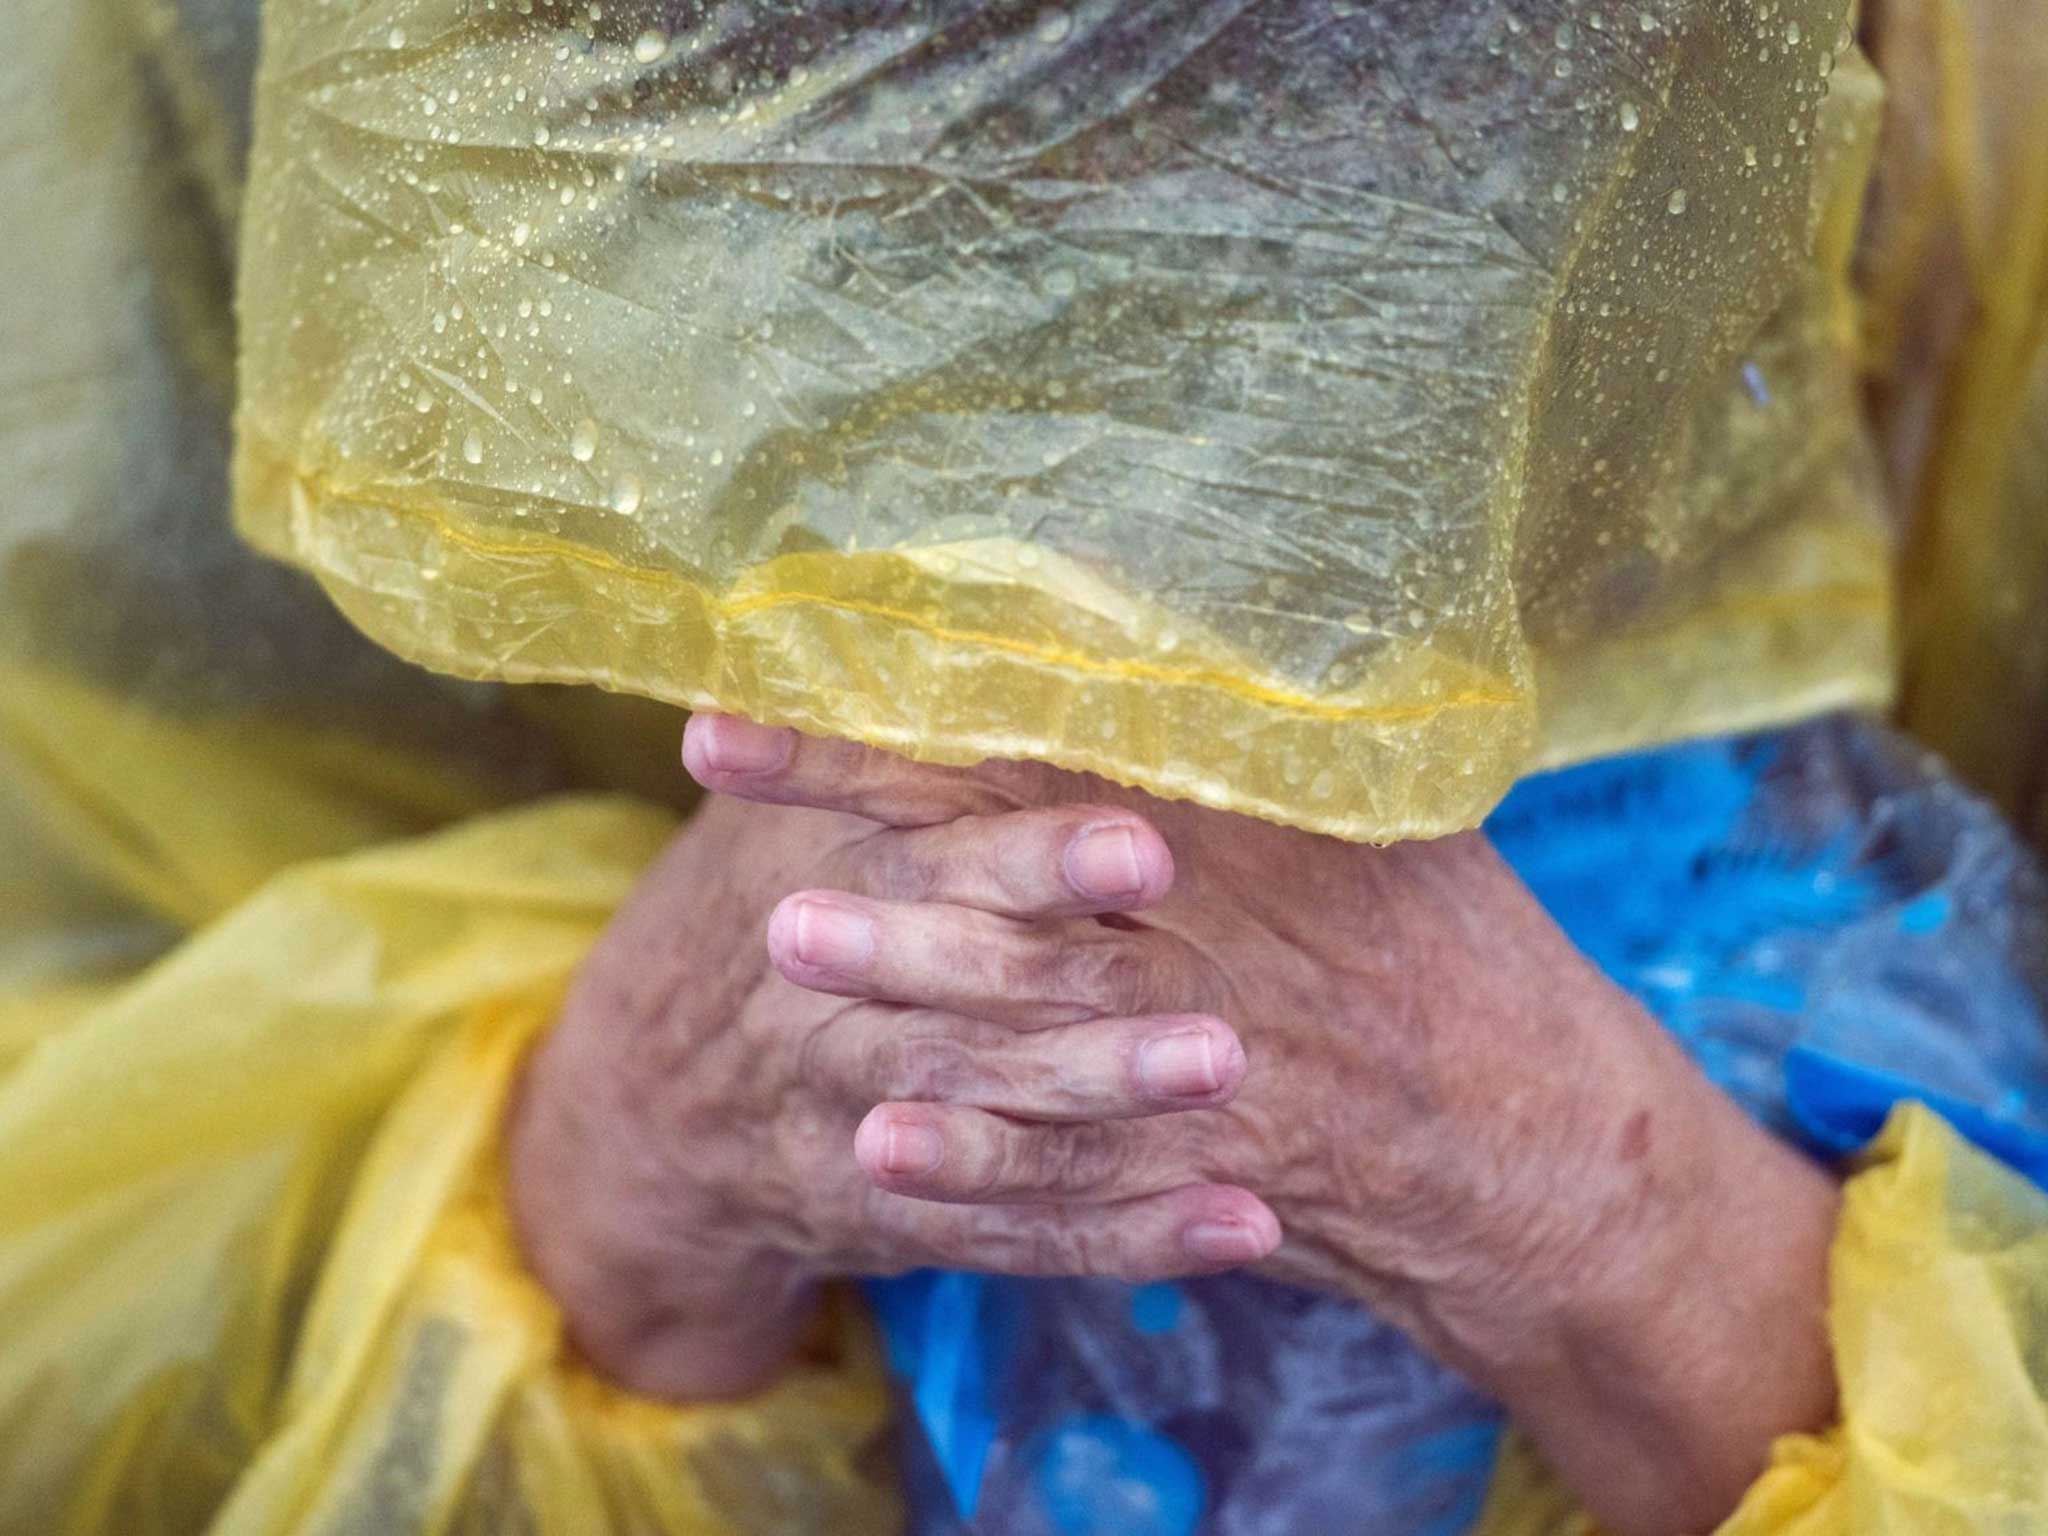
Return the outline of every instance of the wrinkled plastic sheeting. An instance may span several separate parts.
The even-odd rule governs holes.
[[[1884,0],[1865,8],[1878,62],[1894,85],[1859,274],[1866,294],[1868,362],[1895,495],[1910,531],[1903,574],[1904,652],[1901,714],[1907,724],[2048,847],[2048,628],[2039,617],[2048,600],[2048,33],[2032,0],[1984,0],[1964,6],[1929,0]]]
[[[47,1022],[35,1048],[0,1072],[0,1530],[11,1536],[441,1536],[739,1536],[879,1536],[899,1528],[893,1489],[866,1466],[888,1411],[870,1331],[839,1305],[779,1379],[743,1402],[677,1406],[629,1396],[595,1378],[564,1341],[559,1313],[525,1268],[501,1195],[498,1133],[524,1057],[610,916],[676,829],[669,813],[615,797],[558,797],[425,837],[291,869],[138,978]]]
[[[404,655],[467,676],[576,681],[793,724],[945,761],[1023,755],[1347,837],[1394,838],[1472,825],[1530,763],[1781,718],[1886,692],[1885,539],[1871,513],[1840,292],[1879,92],[1843,33],[1840,0],[1666,0],[1559,8],[1531,0],[1288,0],[611,4],[276,0],[269,8],[243,255],[239,518],[256,542],[313,570],[355,622]]]
[[[0,1060],[34,1012],[30,994],[126,974],[294,863],[417,832],[572,781],[675,798],[675,713],[634,699],[624,714],[590,690],[500,689],[433,677],[363,638],[308,578],[256,553],[235,535],[229,508],[229,414],[233,402],[232,229],[221,209],[238,205],[244,101],[253,82],[257,16],[254,0],[23,0],[8,11],[8,48],[0,56],[0,199],[13,231],[0,245]]]

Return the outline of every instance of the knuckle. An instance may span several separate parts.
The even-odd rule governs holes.
[[[1034,1265],[1044,1272],[1078,1277],[1101,1276],[1111,1272],[1105,1267],[1106,1251],[1115,1246],[1104,1242],[1104,1235],[1089,1222],[1083,1212],[1053,1207],[1046,1214],[1036,1236]]]
[[[969,1097],[985,1078],[975,1051],[967,1042],[940,1034],[930,1033],[899,1037],[894,1043],[891,1076],[892,1098],[934,1102],[955,1102]]]
[[[1066,983],[1068,959],[1062,950],[1038,937],[1020,930],[1004,934],[989,964],[993,985],[1009,998],[1060,1001],[1068,989]]]
[[[1106,938],[1070,944],[1061,952],[1058,982],[1063,1001],[1100,1007],[1122,1015],[1146,1012],[1151,979],[1151,965],[1142,950],[1122,936],[1105,929]]]
[[[1037,1129],[1021,1137],[1021,1171],[1027,1187],[1063,1196],[1086,1195],[1098,1190],[1110,1174],[1104,1136],[1100,1127],[1089,1125]]]
[[[913,903],[928,901],[941,883],[941,873],[927,850],[917,845],[916,839],[883,833],[867,841],[860,849],[861,881],[867,893],[881,898]]]

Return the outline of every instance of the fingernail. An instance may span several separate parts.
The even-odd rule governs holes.
[[[875,944],[872,924],[864,916],[841,907],[806,900],[798,905],[794,923],[796,956],[803,964],[834,969],[846,969],[862,965],[872,954]]]
[[[1184,1031],[1148,1040],[1138,1051],[1137,1066],[1140,1081],[1149,1092],[1160,1097],[1188,1097],[1215,1093],[1222,1083],[1212,1039],[1203,1031]]]
[[[1212,1221],[1195,1222],[1183,1231],[1183,1244],[1191,1255],[1203,1262],[1233,1264],[1253,1262],[1263,1256],[1264,1244],[1250,1227],[1238,1221]]]
[[[793,753],[796,733],[787,729],[763,727],[750,722],[728,718],[721,718],[708,723],[703,736],[703,747],[707,765],[716,772],[735,774],[757,774],[777,770],[787,765]]]
[[[1134,896],[1144,888],[1144,876],[1139,861],[1134,833],[1127,827],[1111,826],[1084,833],[1070,845],[1065,858],[1067,877],[1078,893],[1092,897]]]
[[[929,1127],[915,1124],[892,1124],[885,1138],[882,1161],[885,1171],[898,1174],[926,1174],[937,1168],[943,1155],[943,1142],[938,1132]]]

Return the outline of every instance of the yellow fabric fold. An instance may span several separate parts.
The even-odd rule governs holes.
[[[497,1127],[521,1058],[609,914],[675,827],[670,814],[625,800],[562,799],[285,873],[129,984],[52,1009],[0,1082],[0,1531],[75,1536],[404,1536],[517,1529],[547,1536],[627,1529],[668,1536],[893,1530],[895,1497],[857,1464],[888,1419],[878,1357],[861,1318],[841,1308],[810,1354],[769,1390],[740,1404],[675,1407],[625,1398],[591,1376],[566,1350],[553,1304],[525,1274],[498,1194]]]
[[[1895,84],[1862,258],[1872,395],[1907,536],[1901,568],[1902,719],[2044,847],[2048,847],[2048,559],[2048,33],[2035,0],[1867,0],[1879,66]]]

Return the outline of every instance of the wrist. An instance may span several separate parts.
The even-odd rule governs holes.
[[[670,1191],[675,1173],[588,1054],[570,1017],[534,1054],[508,1107],[504,1133],[507,1205],[529,1269],[561,1310],[566,1335],[597,1370],[630,1391],[678,1400],[739,1396],[769,1382],[797,1346],[816,1309],[817,1286],[794,1260],[739,1232],[716,1230],[708,1219],[683,1231]]]
[[[1474,1369],[1604,1525],[1621,1536],[1649,1536],[1711,1528],[1732,1511],[1765,1464],[1778,1435],[1822,1429],[1835,1413],[1835,1382],[1826,1322],[1827,1264],[1839,1199],[1832,1179],[1752,1122],[1704,1079],[1673,1043],[1659,1037],[1664,1059],[1633,1106],[1614,1105],[1606,1117],[1612,1157],[1578,1175],[1592,1199],[1582,1221],[1583,1239],[1543,1275],[1517,1339],[1502,1341]]]

